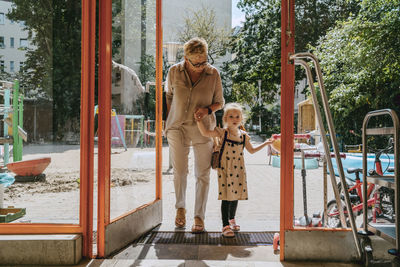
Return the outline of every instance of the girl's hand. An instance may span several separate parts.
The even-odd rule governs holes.
[[[273,138],[270,138],[266,140],[265,143],[269,145],[273,143],[274,142]]]

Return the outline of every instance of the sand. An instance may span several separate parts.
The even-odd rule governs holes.
[[[28,195],[33,196],[39,194],[50,193],[67,192],[79,190],[80,184],[80,176],[79,165],[80,153],[79,146],[55,145],[33,145],[24,147],[24,153],[23,160],[27,160],[44,157],[51,157],[51,162],[44,172],[45,176],[45,181],[27,182],[16,182],[5,189],[4,201],[8,201]],[[122,168],[123,164],[117,162],[120,160],[125,161],[131,158],[133,153],[142,153],[141,149],[129,149],[126,153],[123,149],[117,148],[113,150],[112,158],[111,181],[111,186],[125,186],[134,185],[138,183],[146,183],[153,179],[155,175],[154,169]],[[97,177],[95,177],[95,188],[97,185]],[[97,164],[95,164],[95,173],[97,173]],[[145,150],[151,153],[150,149]],[[129,166],[128,162],[125,166]],[[97,157],[97,152],[94,156]]]

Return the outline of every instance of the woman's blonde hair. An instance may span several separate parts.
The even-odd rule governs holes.
[[[207,42],[204,39],[197,37],[191,39],[184,44],[184,54],[185,56],[198,55],[207,55],[208,51],[208,46]]]
[[[224,106],[224,112],[222,120],[223,122],[223,126],[226,127],[226,119],[229,112],[234,110],[239,112],[241,115],[241,126],[244,127],[245,119],[246,119],[245,115],[243,111],[243,107],[238,103],[229,103]]]

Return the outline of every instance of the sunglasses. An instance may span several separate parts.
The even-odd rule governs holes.
[[[203,62],[195,64],[193,64],[193,63],[189,58],[188,60],[193,67],[198,68],[205,66],[209,63],[208,62],[207,60]]]

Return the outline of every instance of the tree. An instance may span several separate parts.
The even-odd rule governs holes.
[[[231,44],[231,52],[233,55],[233,60],[225,64],[223,68],[225,78],[224,82],[225,88],[225,96],[232,101],[237,101],[250,106],[254,106],[254,100],[258,95],[258,80],[262,80],[262,103],[272,103],[279,87],[280,79],[280,1],[276,0],[270,1],[239,1],[238,7],[245,13],[246,19],[242,28],[233,37]],[[231,79],[232,85],[228,84],[226,79]]]
[[[310,46],[315,46],[321,36],[324,36],[328,30],[334,27],[338,21],[342,21],[355,16],[358,14],[361,0],[295,0],[295,14],[296,18],[295,33],[295,43],[296,51],[300,52],[309,50]]]
[[[15,21],[23,21],[29,34],[29,39],[35,48],[27,51],[26,56],[26,60],[23,69],[23,81],[22,85],[25,89],[25,93],[33,97],[44,97],[53,102],[53,127],[54,139],[58,140],[62,139],[66,124],[75,125],[79,126],[80,104],[80,75],[81,55],[80,51],[81,35],[81,2],[73,0],[56,1],[44,0],[33,1],[23,0],[14,0],[11,12],[8,14],[8,18]],[[79,128],[75,129],[69,129],[79,131]]]
[[[400,115],[400,79],[398,73],[400,73],[400,0],[384,0],[380,1],[366,0],[361,3],[361,9],[357,17],[348,20],[340,23],[333,29],[329,31],[325,37],[320,40],[316,53],[319,58],[323,72],[326,88],[330,96],[329,102],[337,129],[345,138],[354,142],[360,142],[360,139],[354,140],[354,136],[348,131],[352,130],[359,134],[364,117],[368,111],[386,108],[392,108]]]
[[[280,27],[281,15],[281,0],[241,0],[237,5],[245,14],[246,19],[242,27],[234,34],[230,52],[234,55],[234,59],[224,65],[223,72],[225,96],[228,101],[238,101],[251,107],[256,111],[266,113],[264,106],[276,102],[275,96],[279,92],[280,78],[280,45],[281,31]],[[307,51],[309,46],[315,44],[319,38],[325,34],[327,30],[336,24],[336,20],[346,18],[358,12],[358,0],[299,0],[295,2],[296,16],[296,38],[295,43],[296,51]],[[261,80],[261,92],[262,103],[261,107],[253,104],[258,94],[258,80]]]
[[[227,47],[229,43],[231,32],[221,27],[218,27],[216,23],[216,15],[214,10],[203,6],[200,10],[190,12],[190,17],[188,16],[184,17],[185,24],[183,30],[179,33],[178,38],[180,42],[184,43],[194,37],[200,37],[204,39],[208,44],[208,55],[210,63],[214,64],[216,58],[225,55]]]

